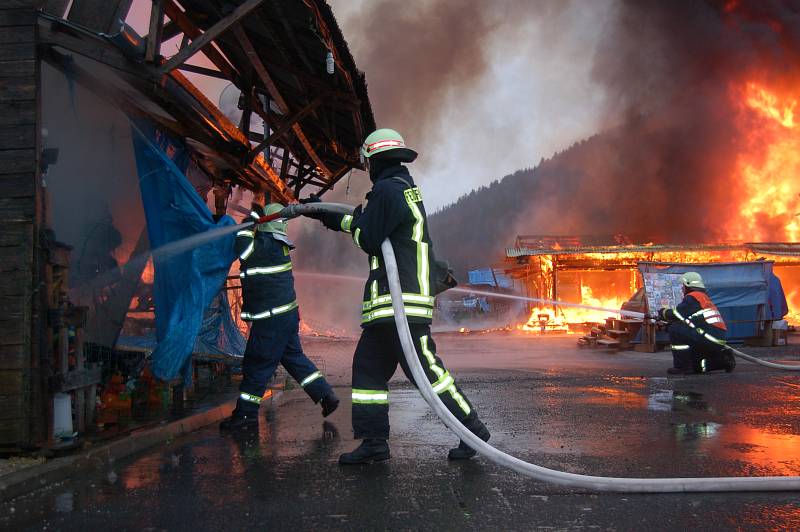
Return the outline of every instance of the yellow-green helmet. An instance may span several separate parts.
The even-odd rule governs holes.
[[[696,272],[686,272],[680,277],[681,282],[685,287],[690,288],[699,288],[706,289],[702,278],[700,274]]]
[[[404,139],[397,131],[387,128],[383,128],[375,131],[367,136],[361,149],[361,155],[366,159],[381,153],[387,153],[387,157],[390,156],[402,162],[411,162],[417,158],[417,152],[406,147]]]
[[[280,219],[280,218],[270,222],[259,224],[256,230],[266,232],[275,233],[283,235],[287,235],[287,223],[285,219]],[[285,207],[278,203],[271,203],[265,206],[264,211],[265,217],[279,212]]]

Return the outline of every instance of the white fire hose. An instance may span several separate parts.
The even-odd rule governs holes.
[[[528,463],[499,450],[477,437],[459,422],[457,418],[448,410],[433,389],[425,373],[415,349],[404,308],[398,270],[394,251],[388,237],[381,245],[392,301],[395,323],[405,358],[420,392],[442,422],[462,440],[479,453],[495,463],[537,480],[568,487],[601,491],[641,493],[759,491],[800,491],[800,476],[752,477],[668,478],[635,478],[601,477],[562,472]],[[296,216],[304,213],[306,205],[295,205],[292,214]],[[326,210],[324,203],[313,204],[315,213]],[[342,206],[338,206],[328,212],[343,212]]]

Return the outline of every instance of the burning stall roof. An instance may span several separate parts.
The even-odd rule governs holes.
[[[544,237],[540,238],[528,236],[517,238],[517,246],[506,248],[506,259],[515,259],[547,255],[563,257],[575,255],[629,255],[640,261],[642,256],[651,255],[672,254],[729,252],[750,254],[755,258],[761,255],[780,257],[787,257],[783,260],[778,257],[777,262],[800,262],[800,243],[743,243],[695,244],[661,244],[583,245],[586,237]],[[562,246],[561,241],[568,244]]]
[[[609,242],[631,242],[627,237],[597,237],[520,235],[515,246],[506,249],[505,270],[514,278],[523,279],[528,293],[537,297],[607,308],[620,308],[642,284],[636,269],[638,264],[652,262],[667,264],[715,264],[766,261],[774,263],[774,270],[782,282],[790,310],[789,320],[794,323],[800,320],[800,243],[757,243],[735,242],[708,244],[610,244]],[[561,310],[565,322],[602,321],[608,313],[565,308]]]
[[[133,115],[146,117],[166,131],[186,139],[193,149],[193,159],[216,185],[240,184],[250,188],[264,182],[277,197],[289,201],[309,185],[319,194],[328,190],[349,170],[360,166],[358,150],[366,133],[375,127],[363,73],[358,71],[329,7],[323,0],[286,2],[247,0],[234,7],[230,2],[214,0],[155,1],[150,22],[150,36],[142,38],[120,21],[131,2],[86,0],[73,2],[64,20],[65,2],[47,2],[38,22],[44,60]],[[238,104],[243,111],[241,122],[234,124],[179,71],[183,70],[232,82],[242,94]],[[170,58],[161,57],[162,41],[183,34],[180,50]],[[185,62],[201,51],[216,68],[199,67]],[[254,112],[269,126],[266,134],[252,131],[250,117]]]

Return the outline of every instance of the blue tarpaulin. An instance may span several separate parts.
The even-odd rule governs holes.
[[[783,290],[777,295],[773,276],[773,263],[768,261],[716,264],[678,264],[640,263],[639,268],[642,273],[657,273],[680,274],[690,271],[696,271],[702,276],[709,295],[719,309],[728,328],[728,340],[736,341],[760,335],[761,329],[761,321],[775,318],[768,311],[772,300],[774,305],[780,305],[774,298],[783,297]]]
[[[480,269],[468,271],[469,285],[480,285],[495,286],[503,288],[513,288],[513,281],[503,273],[489,268]]]
[[[186,377],[191,368],[190,358],[202,328],[204,333],[199,340],[200,344],[212,342],[218,345],[220,328],[232,333],[230,325],[220,321],[226,319],[220,312],[207,312],[214,299],[227,310],[227,303],[221,303],[219,295],[235,256],[233,246],[235,237],[232,233],[201,246],[169,256],[160,257],[154,260],[154,295],[157,346],[151,356],[152,371],[158,378],[169,380],[183,372]],[[216,228],[236,223],[227,215],[216,223],[206,204],[189,182],[185,175],[189,162],[188,150],[182,142],[166,135],[143,122],[132,123],[135,155],[150,243],[152,249]],[[241,349],[244,343],[236,330],[226,341],[229,348]],[[204,315],[214,323],[203,329]],[[229,311],[226,320],[230,322]]]
[[[786,298],[780,279],[772,272],[769,282],[769,304],[766,313],[766,319],[773,320],[779,320],[786,316],[789,310]]]

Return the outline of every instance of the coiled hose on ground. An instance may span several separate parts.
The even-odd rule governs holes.
[[[800,477],[795,476],[777,477],[721,477],[697,478],[635,478],[601,477],[562,472],[525,462],[493,447],[470,432],[449,412],[433,389],[426,376],[416,352],[403,305],[402,294],[395,254],[388,237],[381,245],[393,306],[395,322],[405,357],[420,392],[442,422],[471,447],[496,464],[509,468],[523,475],[542,481],[573,488],[601,491],[640,493],[758,491],[800,491]],[[328,212],[347,213],[353,211],[349,206],[337,204],[328,208],[329,204],[318,203],[303,205],[293,205],[293,211],[282,216],[289,217],[308,213]],[[747,355],[747,359],[759,360]]]

